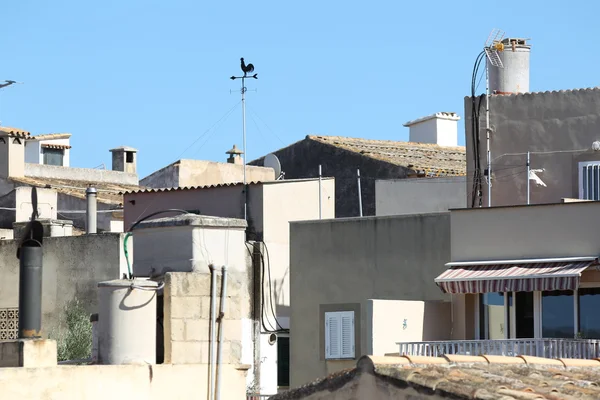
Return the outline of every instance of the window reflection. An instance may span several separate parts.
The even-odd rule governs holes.
[[[600,288],[584,288],[579,290],[579,330],[584,338],[591,338],[596,339],[600,338],[600,319],[598,316],[598,310],[600,310]]]
[[[575,334],[574,329],[574,314],[573,291],[547,291],[542,293],[542,337],[547,338],[573,338]]]
[[[480,337],[487,339],[504,339],[505,337],[504,305],[504,293],[486,293],[480,296]]]

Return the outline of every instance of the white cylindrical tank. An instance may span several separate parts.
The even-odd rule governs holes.
[[[98,284],[99,307],[98,326],[98,363],[111,365],[124,364],[156,364],[156,304],[158,283],[153,281],[136,279],[132,281],[124,279],[102,282]]]
[[[500,94],[523,93],[529,91],[530,69],[530,54],[531,46],[526,43],[526,39],[514,38],[506,38],[501,41],[504,46],[504,50],[499,52],[499,56],[502,61],[504,68],[499,68],[491,65],[487,59],[489,71],[489,86],[491,94]]]

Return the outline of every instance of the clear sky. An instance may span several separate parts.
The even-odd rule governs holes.
[[[25,82],[0,90],[0,124],[22,128],[34,133],[72,132],[71,166],[95,167],[103,163],[110,169],[110,148],[123,145],[139,148],[139,172],[142,177],[182,157],[223,161],[234,143],[242,147],[242,132],[239,82],[227,78],[240,74],[239,57],[254,64],[260,80],[248,82],[247,137],[249,161],[304,138],[308,134],[337,135],[375,139],[408,140],[408,130],[402,123],[437,111],[454,111],[464,118],[463,99],[469,92],[473,64],[491,28],[501,28],[511,36],[531,38],[531,91],[541,91],[598,86],[598,19],[600,3],[592,0],[507,2],[503,1],[376,1],[360,2],[336,1],[209,1],[107,0],[103,2],[22,0],[3,3],[0,12],[2,22],[0,78]],[[464,121],[459,126],[459,144],[464,144]],[[479,92],[486,88],[482,81]]]

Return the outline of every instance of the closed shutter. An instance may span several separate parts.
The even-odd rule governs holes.
[[[354,358],[354,312],[343,312],[341,316],[341,358]]]
[[[290,373],[289,369],[290,351],[289,345],[290,343],[288,337],[278,337],[277,342],[277,348],[278,358],[277,365],[278,369],[277,374],[277,385],[280,387],[288,387],[290,384]]]
[[[333,359],[340,358],[340,324],[341,326],[340,319],[338,313],[325,313],[325,336],[326,358],[330,359],[333,358]]]
[[[581,195],[580,196],[581,199],[590,200],[600,200],[600,164],[593,164],[590,163],[586,164],[580,164],[580,181],[581,185],[580,190]]]
[[[345,312],[325,312],[325,359],[334,359],[355,358],[354,328],[354,311],[349,311]]]

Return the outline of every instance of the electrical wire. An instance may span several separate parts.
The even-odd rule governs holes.
[[[178,209],[165,209],[167,210],[162,210],[151,213],[139,219],[131,225],[126,234],[123,240],[124,252],[127,264],[129,279],[132,280],[133,276],[131,267],[127,245],[128,238],[133,235],[133,230],[142,222],[150,218],[160,214],[169,213],[173,213],[173,212],[181,214],[188,214],[189,212],[184,210]]]
[[[263,243],[267,257],[268,272],[269,286],[269,296],[271,312],[276,324],[279,328],[280,331],[284,331],[289,332],[289,329],[287,329],[283,328],[279,322],[274,309],[273,308],[273,293],[271,285],[272,280],[271,278],[270,259],[269,252],[267,244],[264,241]],[[263,261],[264,263],[264,259],[263,257]]]

